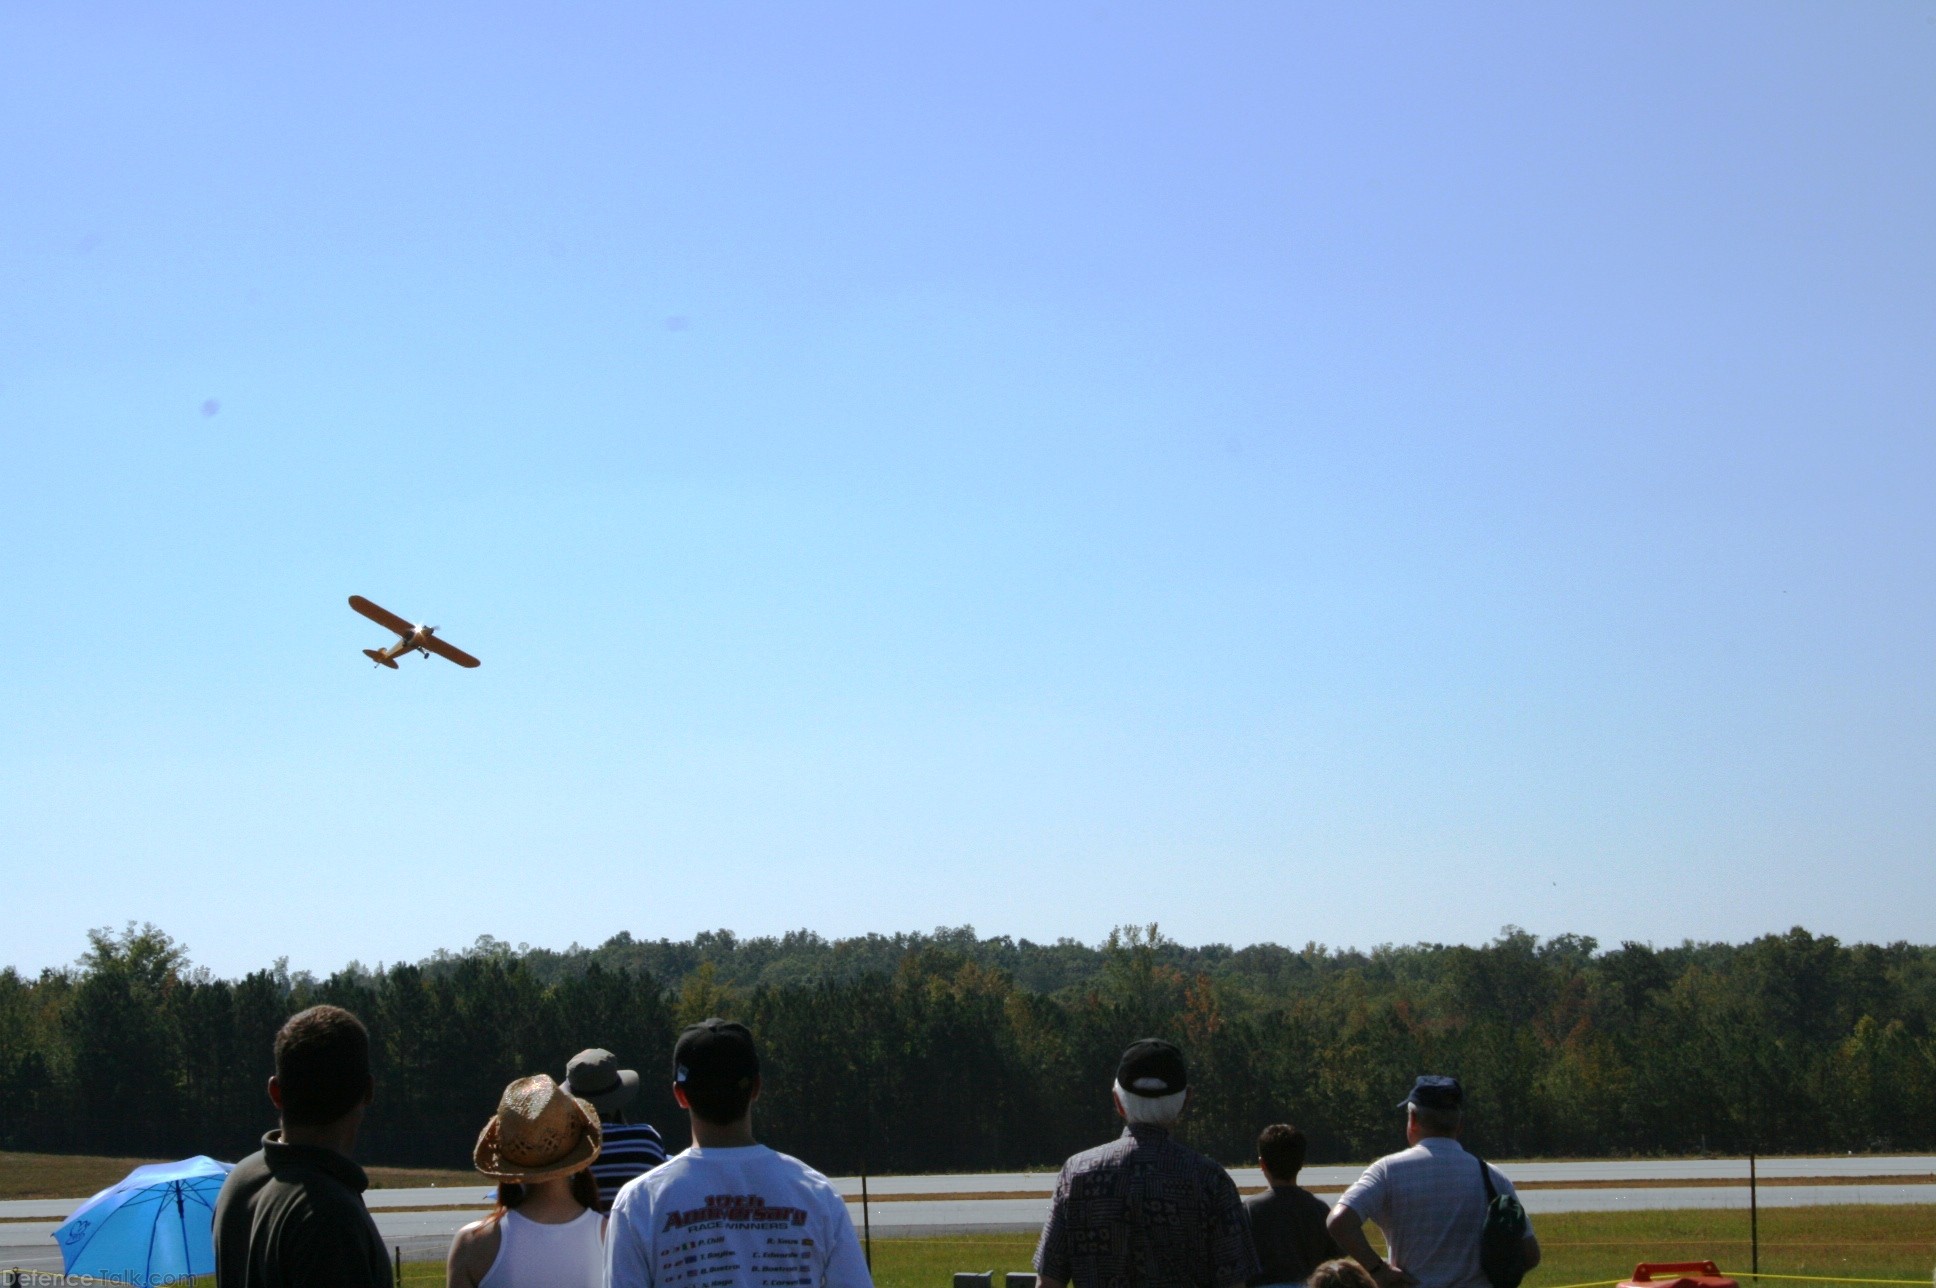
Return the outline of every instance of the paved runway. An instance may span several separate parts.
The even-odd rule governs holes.
[[[1529,1212],[1740,1208],[1748,1206],[1746,1159],[1695,1159],[1504,1163]],[[1054,1172],[871,1178],[869,1182],[871,1228],[878,1237],[898,1237],[1038,1231],[1045,1215]],[[1761,1159],[1756,1172],[1767,1184],[1759,1188],[1759,1205],[1772,1208],[1843,1204],[1936,1204],[1936,1156],[1844,1157]],[[487,1210],[491,1190],[479,1187],[372,1190],[365,1196],[386,1241],[402,1248],[406,1260],[441,1259],[456,1228]],[[60,1258],[50,1235],[80,1199],[0,1202],[0,1268],[59,1270]],[[1335,1193],[1357,1177],[1363,1165],[1308,1167],[1299,1179],[1314,1191]],[[861,1219],[858,1178],[834,1178],[857,1225]],[[1232,1176],[1246,1190],[1263,1184],[1256,1169],[1233,1169]],[[1837,1180],[1839,1184],[1795,1184],[1795,1180]]]
[[[1696,1159],[1589,1160],[1554,1162],[1498,1162],[1516,1182],[1652,1182],[1682,1180],[1738,1180],[1745,1185],[1749,1174],[1748,1159]],[[1761,1180],[1793,1178],[1926,1177],[1936,1184],[1936,1156],[1854,1156],[1760,1159],[1755,1167]],[[942,1193],[993,1193],[1052,1189],[1056,1174],[1053,1170],[1032,1173],[881,1177],[869,1180],[870,1195]],[[1299,1175],[1302,1183],[1312,1189],[1343,1188],[1357,1178],[1365,1164],[1309,1166]],[[1254,1168],[1236,1168],[1230,1173],[1240,1186],[1249,1188],[1263,1185],[1261,1172]],[[859,1178],[843,1177],[833,1181],[843,1195],[859,1197]]]
[[[1591,1160],[1556,1162],[1500,1162],[1516,1183],[1583,1183],[1748,1180],[1748,1159]],[[1758,1160],[1757,1171],[1762,1181],[1795,1178],[1924,1177],[1936,1185],[1936,1155],[1918,1156],[1831,1156]],[[1049,1193],[1056,1179],[1054,1170],[1022,1173],[874,1177],[869,1180],[869,1194],[875,1198],[903,1195]],[[491,1191],[487,1186],[457,1189],[437,1187],[370,1191],[365,1197],[372,1208],[455,1204],[470,1201],[488,1205]],[[1313,1189],[1341,1189],[1361,1174],[1364,1164],[1310,1166],[1301,1173],[1301,1182]],[[1261,1172],[1254,1168],[1237,1168],[1230,1172],[1239,1185],[1248,1189],[1263,1185]],[[842,1195],[858,1199],[862,1188],[858,1177],[835,1177],[832,1181]],[[47,1213],[68,1210],[63,1201],[49,1201]],[[12,1215],[17,1204],[0,1204],[0,1216]]]

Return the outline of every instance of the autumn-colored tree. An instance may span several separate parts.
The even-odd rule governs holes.
[[[616,937],[595,949],[533,950],[492,939],[379,971],[352,965],[321,981],[279,963],[232,981],[212,978],[160,929],[133,925],[94,932],[77,964],[31,978],[0,968],[0,1147],[240,1157],[275,1120],[265,1095],[274,1031],[290,1013],[323,1000],[351,1007],[371,1027],[378,1091],[362,1140],[370,1161],[460,1166],[507,1081],[543,1069],[562,1076],[565,1060],[584,1046],[606,1046],[644,1076],[638,1111],[681,1146],[686,1128],[670,1097],[669,1049],[680,1025],[715,1014],[746,1020],[758,1033],[767,1067],[761,1136],[829,1170],[919,1171],[1047,1166],[1120,1130],[1107,1094],[1119,1052],[1136,1037],[1165,1036],[1186,1049],[1196,1093],[1181,1129],[1193,1143],[1230,1162],[1246,1160],[1264,1122],[1294,1120],[1310,1136],[1313,1161],[1364,1159],[1398,1145],[1404,1120],[1393,1106],[1417,1072],[1457,1074],[1470,1090],[1469,1140],[1491,1156],[1936,1147],[1936,948],[1844,943],[1797,929],[1742,944],[1622,945],[1606,952],[1584,937],[1539,938],[1510,926],[1491,944],[1384,946],[1371,951],[1180,945],[1152,925],[1123,927],[1098,945],[978,937],[970,927],[829,941],[809,932],[755,939],[715,930],[680,943]]]

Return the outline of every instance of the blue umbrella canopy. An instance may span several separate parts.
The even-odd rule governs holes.
[[[66,1275],[106,1278],[142,1285],[185,1280],[186,1276],[214,1273],[212,1223],[215,1200],[233,1165],[199,1155],[188,1160],[139,1166],[121,1181],[89,1198],[51,1236],[60,1244]]]

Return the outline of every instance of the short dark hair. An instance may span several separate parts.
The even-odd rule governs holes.
[[[365,1099],[371,1080],[369,1032],[357,1017],[341,1007],[319,1004],[289,1018],[276,1035],[274,1046],[275,1073],[280,1093],[282,1115],[290,1124],[321,1125],[336,1121]]]
[[[1308,1143],[1305,1134],[1292,1124],[1277,1123],[1265,1127],[1260,1134],[1257,1144],[1258,1157],[1274,1178],[1288,1179],[1293,1178],[1304,1165]]]
[[[711,1124],[723,1126],[735,1123],[745,1116],[752,1099],[754,1089],[758,1082],[758,1075],[740,1081],[720,1083],[716,1082],[688,1084],[683,1088],[687,1102],[694,1114]]]

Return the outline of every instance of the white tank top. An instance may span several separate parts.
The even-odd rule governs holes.
[[[572,1221],[561,1224],[543,1224],[521,1216],[513,1209],[499,1219],[500,1241],[496,1259],[479,1283],[479,1288],[603,1288],[602,1214],[588,1209]]]

